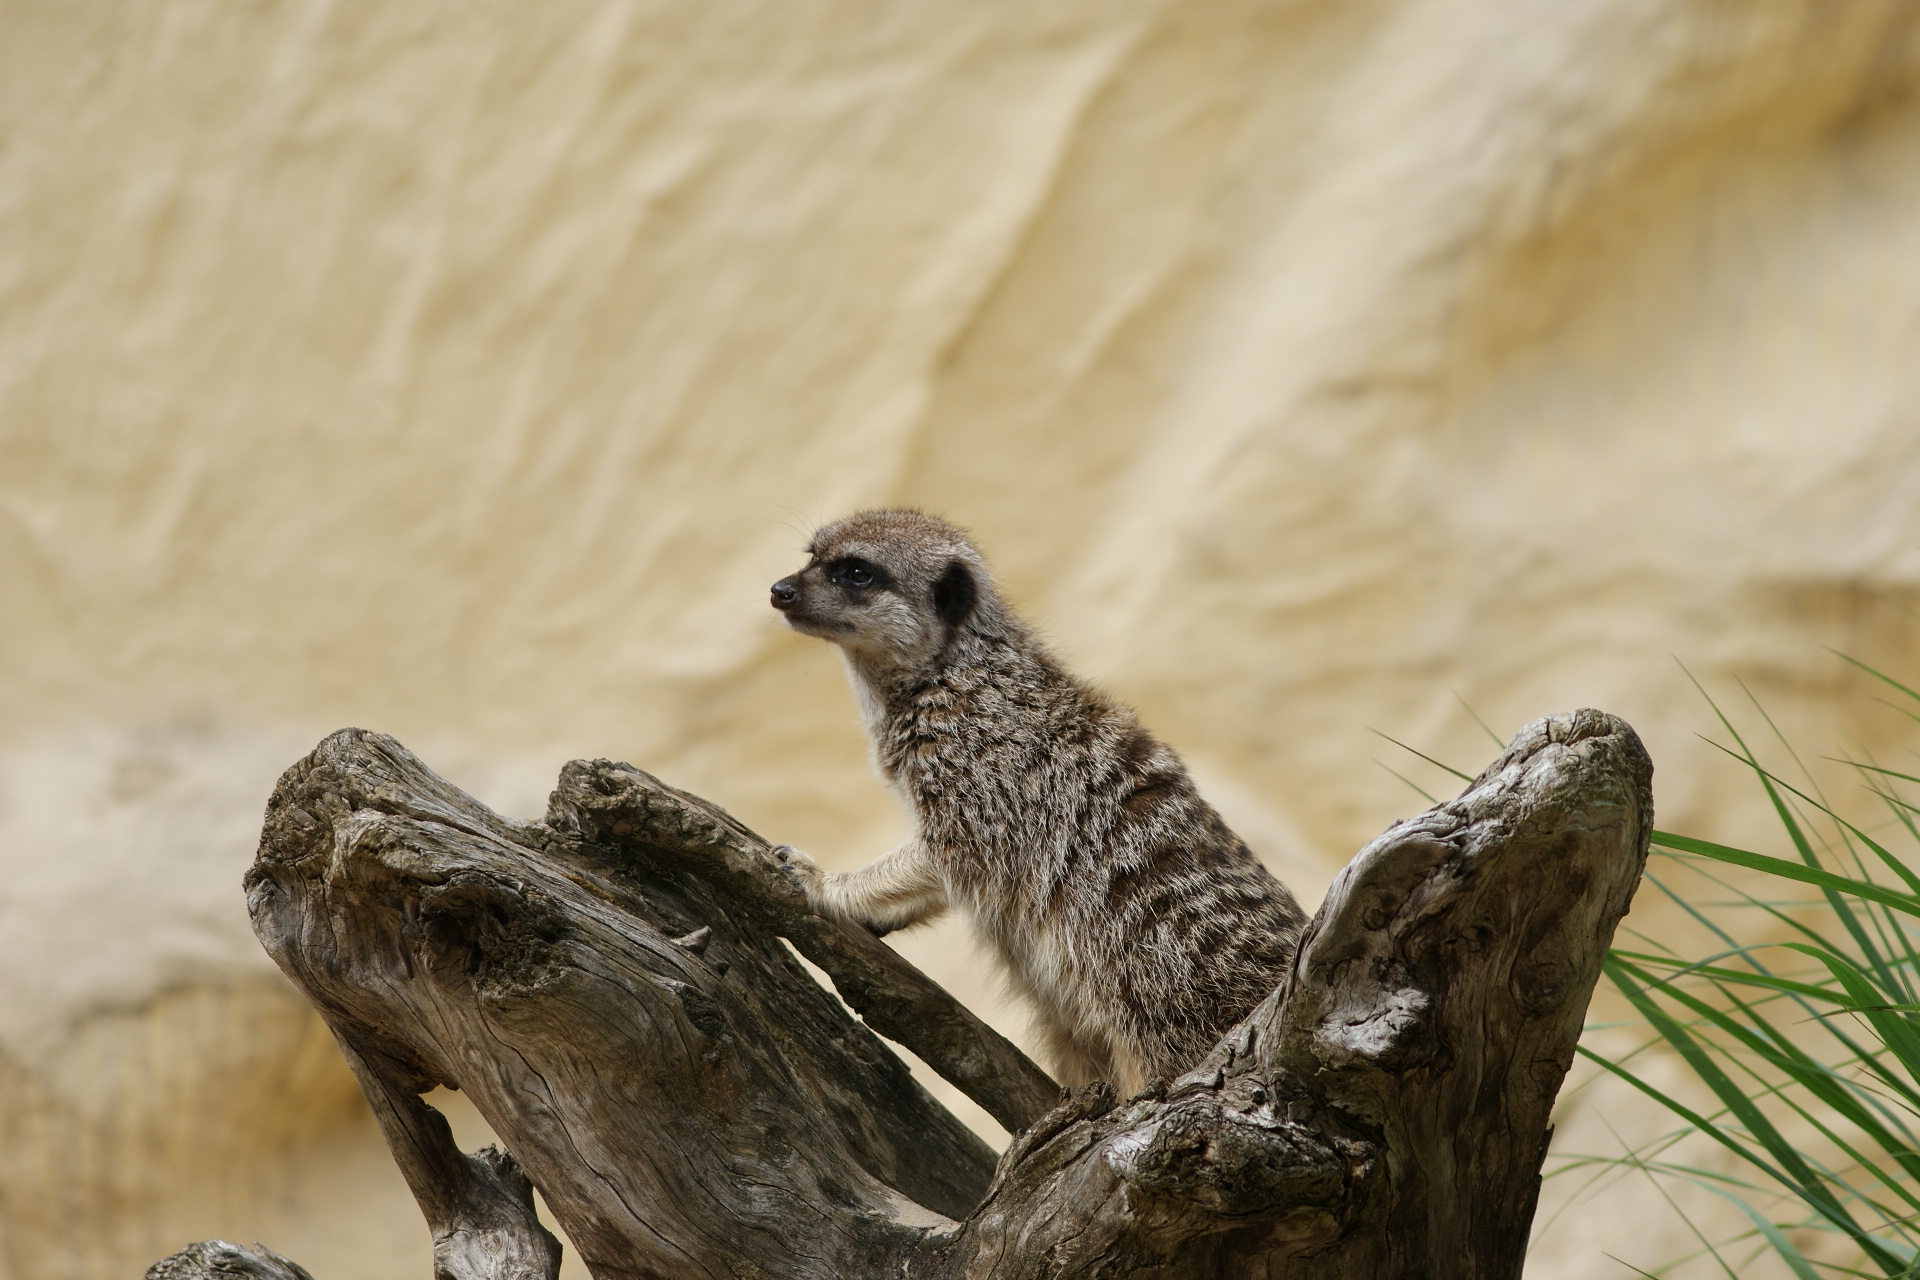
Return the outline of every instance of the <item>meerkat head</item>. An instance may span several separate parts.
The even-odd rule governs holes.
[[[992,603],[992,586],[980,556],[962,530],[913,510],[882,510],[858,513],[819,529],[808,546],[809,564],[771,587],[771,604],[794,630],[832,641],[864,660],[892,667],[915,668],[934,659],[961,629]]]

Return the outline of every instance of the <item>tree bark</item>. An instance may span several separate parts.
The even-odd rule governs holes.
[[[258,1244],[250,1248],[221,1240],[210,1240],[194,1244],[152,1265],[146,1272],[145,1280],[314,1280],[305,1269]]]
[[[569,763],[542,824],[506,821],[439,779],[394,740],[355,729],[334,734],[280,780],[247,886],[256,933],[337,1034],[435,1234],[436,1275],[451,1280],[551,1280],[559,1250],[533,1217],[529,1177],[599,1280],[651,1277],[1244,1277],[1502,1280],[1519,1276],[1554,1102],[1615,925],[1637,886],[1651,828],[1650,762],[1631,728],[1611,716],[1584,710],[1532,723],[1460,797],[1394,826],[1360,852],[1332,886],[1281,986],[1189,1073],[1124,1102],[1098,1084],[1064,1098],[1036,1066],[875,937],[811,914],[766,843],[717,808],[621,763]],[[911,1048],[1016,1134],[1000,1159],[923,1091],[875,1031]],[[437,1085],[464,1089],[510,1151],[463,1155],[420,1094]],[[863,1024],[811,980],[780,939],[824,969]]]

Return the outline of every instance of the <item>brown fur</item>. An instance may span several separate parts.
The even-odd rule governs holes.
[[[1000,598],[979,554],[963,531],[915,511],[872,511],[848,517],[816,533],[807,566],[774,586],[774,603],[794,629],[838,643],[865,713],[880,770],[913,806],[920,830],[906,845],[858,871],[826,875],[796,852],[790,862],[820,910],[885,931],[928,920],[953,904],[968,911],[977,935],[1003,962],[1015,988],[1031,1001],[1054,1073],[1068,1086],[1108,1078],[1126,1094],[1187,1069],[1280,982],[1305,920],[1298,904],[1199,795],[1177,754],[1143,730],[1132,712],[1066,672]]]

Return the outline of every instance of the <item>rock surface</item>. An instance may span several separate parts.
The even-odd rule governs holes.
[[[1903,0],[1286,1],[562,3],[523,5],[14,4],[0,46],[0,1062],[0,1278],[129,1276],[191,1239],[260,1240],[328,1280],[424,1274],[428,1244],[333,1048],[252,947],[237,886],[272,778],[329,730],[353,722],[397,734],[503,811],[531,815],[566,757],[629,758],[831,863],[866,859],[897,832],[831,654],[777,628],[763,600],[814,522],[863,503],[918,502],[972,527],[1057,645],[1190,755],[1227,814],[1311,901],[1357,846],[1418,801],[1375,758],[1438,793],[1447,780],[1366,732],[1373,727],[1474,772],[1494,751],[1461,699],[1500,733],[1554,708],[1605,705],[1636,724],[1658,763],[1662,826],[1760,841],[1767,819],[1696,734],[1713,723],[1673,657],[1735,702],[1742,677],[1799,744],[1898,756],[1915,738],[1823,645],[1902,672],[1920,629],[1920,14]],[[1645,1187],[1611,1203],[1646,1230],[1630,1243],[1573,1213],[1542,1235],[1534,1274],[1598,1278],[1686,1251],[1685,1232]],[[955,929],[902,941],[927,970],[989,1007],[993,990]],[[1602,1090],[1569,1093],[1568,1133],[1640,1133],[1666,1127]]]

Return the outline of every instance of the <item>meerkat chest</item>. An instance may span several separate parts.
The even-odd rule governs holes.
[[[1044,1023],[1084,1035],[1103,1022],[1102,1010],[1111,1009],[1111,981],[1102,979],[1098,965],[1088,965],[1103,950],[1096,936],[1080,937],[1074,922],[1024,910],[1008,910],[1005,903],[983,902],[971,905],[969,912],[977,943],[1000,963],[1013,989],[1032,1002]]]

